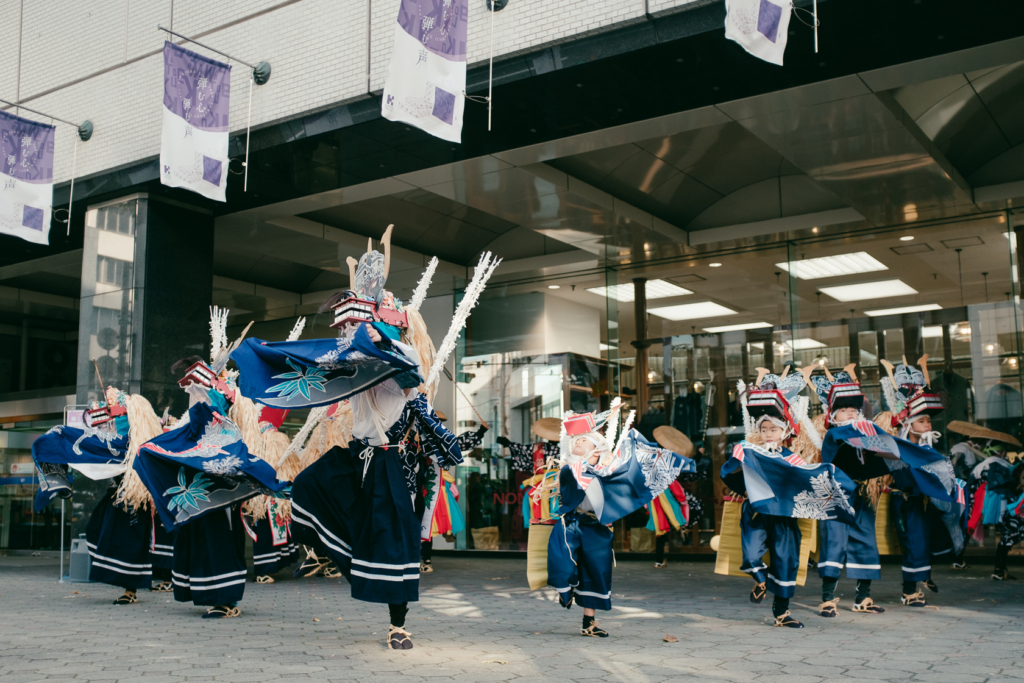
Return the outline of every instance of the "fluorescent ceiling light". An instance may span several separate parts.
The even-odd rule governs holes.
[[[738,312],[713,302],[708,301],[702,302],[649,309],[649,313],[672,321],[689,320],[734,315]]]
[[[888,298],[918,294],[917,290],[898,279],[827,287],[820,287],[819,291],[841,302],[847,302],[873,299]]]
[[[610,350],[617,349],[617,345],[613,344],[609,345],[609,344],[599,342],[599,351],[606,351]]]
[[[823,343],[812,339],[797,339],[793,340],[788,340],[782,344],[794,350],[803,350],[821,348],[827,345]]]
[[[645,292],[648,300],[693,294],[693,292],[663,280],[651,280],[646,283]],[[588,288],[586,291],[613,299],[620,302],[631,302],[635,300],[634,286],[632,282],[608,287]]]
[[[789,272],[791,266],[793,277],[806,280],[887,270],[886,266],[865,252],[845,254],[808,259],[798,261],[778,263],[777,267]]]
[[[751,323],[739,324],[715,327],[704,328],[704,332],[711,333],[717,333],[735,331],[755,329],[772,327],[771,323],[763,322]]]
[[[886,309],[864,311],[866,315],[874,317],[926,311],[941,310],[941,306],[937,304],[925,304],[921,305],[915,305]]]
[[[941,338],[943,335],[943,326],[939,325],[932,326],[926,326],[922,327],[922,338]]]

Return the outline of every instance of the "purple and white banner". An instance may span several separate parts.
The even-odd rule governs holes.
[[[26,119],[0,111],[0,233],[16,236],[30,242],[47,245],[52,206],[55,127]]]
[[[383,93],[382,115],[389,120],[408,123],[440,138],[454,142],[461,142],[465,97],[468,11],[468,0],[401,0],[389,70]]]
[[[225,201],[228,170],[230,71],[232,67],[165,41],[164,50],[164,103],[160,160],[161,184],[172,187],[181,187],[218,201]]]
[[[788,29],[793,7],[792,0],[726,0],[726,37],[738,43],[749,53],[763,60],[782,66],[784,54],[788,38]]]

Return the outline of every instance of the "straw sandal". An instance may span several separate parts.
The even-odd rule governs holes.
[[[151,592],[169,592],[173,590],[173,584],[169,581],[161,581],[150,588]]]
[[[819,606],[819,616],[830,618],[836,617],[838,613],[837,606],[840,601],[840,598],[834,598],[831,600],[822,602]]]
[[[609,636],[608,632],[600,628],[596,619],[594,619],[589,627],[581,628],[581,636],[601,638],[605,638]]]
[[[927,604],[923,592],[919,591],[913,594],[903,594],[901,598],[901,603],[906,606],[911,607],[925,607]]]
[[[217,619],[238,617],[240,614],[240,609],[237,607],[230,607],[225,605],[212,607],[201,617],[204,619]]]
[[[851,611],[861,613],[870,613],[874,614],[883,613],[885,609],[875,604],[871,597],[867,597],[860,603],[855,602],[851,608]]]
[[[113,601],[113,605],[126,605],[138,603],[137,593],[133,591],[126,590],[123,594]]]
[[[799,628],[804,628],[803,624],[792,617],[790,611],[787,610],[786,612],[776,618],[773,625],[776,627]]]
[[[766,587],[766,583],[762,582],[763,583],[755,583],[753,588],[749,597],[750,601],[755,604],[760,604],[765,597],[767,592]]]
[[[258,584],[270,584],[275,583],[275,579],[271,576],[267,575],[261,575],[256,577],[255,582]]]
[[[387,639],[387,645],[389,649],[396,650],[411,650],[413,647],[413,643],[410,638],[411,634],[403,628],[391,625],[389,631]]]

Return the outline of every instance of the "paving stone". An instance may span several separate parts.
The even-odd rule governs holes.
[[[872,593],[888,612],[877,616],[856,615],[843,610],[835,620],[817,617],[815,581],[798,589],[792,610],[806,627],[800,630],[772,628],[769,604],[754,606],[747,601],[748,581],[714,575],[711,563],[677,562],[657,572],[646,563],[620,562],[614,573],[613,611],[600,618],[613,637],[598,640],[578,636],[582,611],[558,609],[552,590],[528,591],[522,559],[436,557],[435,572],[422,578],[420,602],[412,605],[407,625],[417,646],[410,652],[392,652],[385,645],[387,607],[354,602],[344,580],[293,579],[283,573],[276,584],[247,586],[240,619],[202,621],[203,608],[176,603],[162,595],[142,593],[140,604],[119,608],[109,604],[120,591],[109,586],[56,583],[56,565],[19,566],[19,558],[1,557],[0,683],[67,681],[170,683],[253,683],[279,680],[384,683],[468,682],[659,683],[682,681],[762,683],[844,683],[890,681],[914,683],[1009,683],[1024,681],[1019,643],[1024,642],[1024,585],[989,582],[984,571],[955,572],[940,568],[935,573],[943,592],[928,598],[937,609],[910,610],[897,604],[900,591],[898,568],[886,564]],[[673,634],[680,642],[663,643],[664,635]]]

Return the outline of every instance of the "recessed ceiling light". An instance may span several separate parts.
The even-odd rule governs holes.
[[[819,291],[841,302],[846,302],[912,295],[919,293],[915,289],[898,279],[827,287],[820,287]]]
[[[610,350],[617,349],[617,345],[613,344],[599,343],[599,351],[606,351]]]
[[[871,310],[865,311],[866,315],[872,317],[891,315],[937,310],[942,310],[941,306],[937,304],[925,304],[921,305],[914,305],[887,309]]]
[[[788,340],[782,344],[793,350],[805,350],[825,347],[827,345],[814,339],[797,339],[793,340]]]
[[[911,241],[915,239],[915,236],[909,235],[905,236],[900,237],[900,241],[905,241],[903,242]]]
[[[673,321],[689,320],[734,315],[738,312],[713,302],[707,301],[703,302],[649,309],[650,314]]]
[[[822,257],[790,262],[777,263],[776,266],[788,272],[792,266],[792,273],[794,277],[805,280],[887,270],[886,266],[865,252],[853,253]]]
[[[709,266],[710,267],[714,268],[721,267],[723,264],[719,262],[713,262],[715,263],[710,263]]]
[[[555,290],[560,288],[560,286],[558,285],[550,285],[549,284],[548,289]]]
[[[764,322],[756,322],[752,323],[738,324],[733,325],[703,328],[706,333],[716,333],[764,328],[773,327],[770,323]]]
[[[646,283],[645,288],[646,297],[648,300],[693,294],[692,291],[663,280],[651,280]],[[606,287],[588,288],[586,291],[613,299],[620,302],[631,302],[635,300],[634,284],[630,282],[625,284]]]

